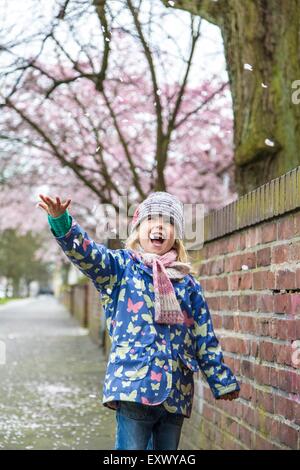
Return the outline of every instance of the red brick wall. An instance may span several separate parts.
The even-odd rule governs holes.
[[[203,287],[213,320],[214,328],[223,350],[225,361],[233,370],[241,384],[240,398],[232,401],[216,401],[201,376],[195,376],[195,398],[192,418],[185,421],[180,448],[221,449],[300,449],[300,220],[300,211],[295,211],[251,226],[208,242],[196,254],[199,279]]]

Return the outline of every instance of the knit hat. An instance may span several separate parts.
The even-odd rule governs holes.
[[[167,192],[158,191],[152,193],[143,201],[139,205],[136,209],[132,218],[131,233],[139,225],[141,221],[148,217],[149,214],[157,214],[164,215],[170,218],[170,222],[173,219],[176,229],[176,237],[182,240],[184,232],[184,227],[183,204],[177,197]]]

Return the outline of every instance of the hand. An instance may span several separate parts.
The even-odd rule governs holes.
[[[63,214],[71,202],[71,199],[69,199],[64,203],[61,202],[60,198],[56,195],[56,199],[40,194],[39,195],[43,202],[39,202],[36,206],[36,207],[40,207],[42,208],[49,214],[53,217],[58,217]]]
[[[219,399],[230,400],[230,401],[234,399],[238,398],[239,392],[240,391],[237,390],[230,392],[220,396]]]

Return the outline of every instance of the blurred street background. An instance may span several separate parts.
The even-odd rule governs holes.
[[[114,412],[101,405],[101,397],[105,365],[102,351],[90,340],[87,329],[80,327],[77,321],[70,317],[69,313],[53,296],[41,295],[36,298],[12,301],[0,307],[1,327],[0,340],[6,343],[6,365],[1,367],[0,396],[0,449],[114,449]]]

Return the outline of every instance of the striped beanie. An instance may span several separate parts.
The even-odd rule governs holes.
[[[157,214],[164,215],[170,218],[170,222],[173,219],[176,230],[176,237],[182,240],[184,233],[184,224],[183,203],[175,196],[167,192],[157,191],[152,193],[143,201],[139,204],[134,213],[132,220],[131,228],[131,232],[138,227],[141,221],[148,217],[149,214]]]

